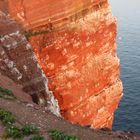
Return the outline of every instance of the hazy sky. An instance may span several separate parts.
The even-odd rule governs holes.
[[[114,11],[124,14],[122,13],[134,15],[135,14],[140,14],[140,0],[109,0],[112,7],[113,10],[114,8],[113,12]]]

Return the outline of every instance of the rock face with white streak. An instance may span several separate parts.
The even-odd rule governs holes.
[[[37,61],[37,59],[35,55],[31,46],[24,35],[19,28],[16,22],[10,19],[2,13],[0,20],[0,74],[7,76],[17,83],[23,86],[23,90],[31,96],[33,101],[40,104],[48,105],[48,108],[51,108],[51,111],[55,114],[59,116],[60,116],[58,104],[53,95],[51,91],[49,91],[48,86],[48,80],[45,75]]]
[[[58,101],[61,115],[66,119],[74,123],[77,123],[83,125],[90,125],[95,128],[102,128],[104,127],[111,128],[113,120],[114,112],[116,109],[122,96],[123,89],[120,79],[120,64],[116,54],[116,20],[113,16],[107,0],[74,0],[76,1],[68,0],[42,0],[38,1],[34,0],[26,1],[28,0],[8,0],[9,8],[9,12],[12,17],[26,29],[26,34],[35,53],[39,64],[48,79],[49,89],[47,90],[52,91],[54,96]],[[12,62],[6,65],[12,66]],[[19,71],[19,79],[23,77],[21,76]],[[7,52],[9,47],[7,46]]]

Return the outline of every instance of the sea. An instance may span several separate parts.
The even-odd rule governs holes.
[[[115,117],[113,126],[113,130],[117,130],[132,131],[138,133],[140,133],[140,0],[110,0],[110,2],[114,16],[116,16],[117,20],[118,28],[118,34],[117,41],[118,47],[117,52],[120,59],[121,67],[121,79],[123,83],[124,91],[124,95],[120,103],[118,108],[115,113]]]

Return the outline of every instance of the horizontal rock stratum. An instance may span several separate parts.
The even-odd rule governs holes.
[[[116,53],[116,37],[117,33],[116,28],[116,20],[112,14],[110,6],[107,0],[58,0],[38,0],[9,0],[7,1],[10,17],[14,19],[26,31],[25,34],[28,40],[25,40],[25,44],[22,48],[18,50],[18,59],[16,56],[16,49],[12,51],[15,55],[10,57],[15,64],[20,58],[20,53],[25,55],[29,54],[33,59],[29,61],[25,56],[25,61],[20,65],[24,66],[24,72],[21,68],[19,63],[19,73],[26,75],[22,77],[18,74],[19,78],[17,80],[20,84],[24,85],[24,91],[31,94],[35,94],[39,101],[48,100],[48,102],[52,102],[51,108],[55,114],[59,114],[67,120],[71,121],[73,123],[77,123],[83,125],[90,125],[95,128],[112,128],[114,112],[117,108],[123,92],[122,83],[120,79],[120,63]],[[19,41],[24,39],[20,32],[9,38]],[[0,41],[4,44],[6,40],[10,36],[4,37]],[[28,51],[29,46],[28,41],[32,47],[36,56],[34,56],[31,47]],[[25,72],[27,67],[31,71],[26,73]],[[41,79],[39,82],[35,79]],[[10,51],[9,50],[4,49],[4,51]],[[25,50],[22,49],[26,46]],[[43,76],[43,79],[39,78]],[[54,98],[51,98],[53,94]],[[59,111],[56,113],[55,110]],[[45,72],[46,78],[44,75]],[[32,81],[36,80],[36,82]]]

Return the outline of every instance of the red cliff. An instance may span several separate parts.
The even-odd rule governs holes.
[[[23,26],[26,31],[25,35],[28,39],[36,55],[38,62],[43,70],[48,80],[48,88],[53,94],[59,105],[61,115],[67,120],[83,125],[90,125],[95,128],[102,128],[104,127],[111,128],[113,120],[114,112],[116,109],[122,96],[122,84],[120,80],[120,65],[116,53],[116,20],[113,16],[107,0],[75,0],[74,2],[71,0],[39,0],[41,1],[33,0],[8,0],[9,12],[11,17],[15,19],[19,24]]]

